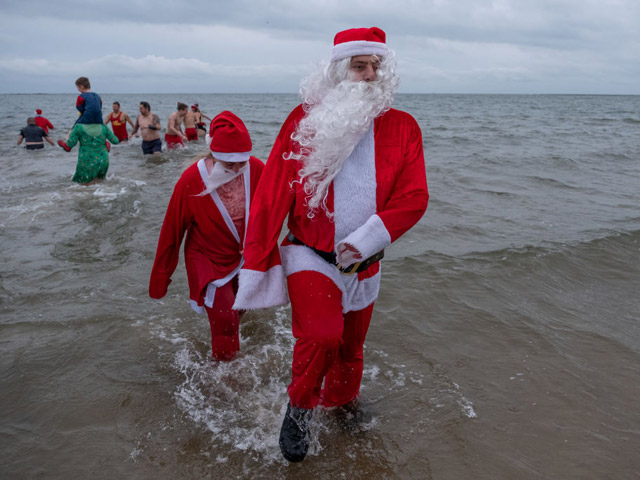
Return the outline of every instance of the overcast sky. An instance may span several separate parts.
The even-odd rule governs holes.
[[[378,26],[387,32],[387,43],[397,54],[402,93],[567,93],[640,94],[640,0],[378,0],[362,1],[340,0],[188,0],[0,0],[0,93],[75,93],[74,80],[83,74],[91,79],[93,90],[102,93],[194,93],[297,92],[299,81],[318,60],[329,57],[334,34],[344,28]]]

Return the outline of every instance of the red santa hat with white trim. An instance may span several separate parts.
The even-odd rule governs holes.
[[[386,35],[384,31],[377,27],[369,28],[355,28],[342,31],[336,34],[334,38],[334,44],[331,55],[332,62],[351,57],[361,55],[373,55],[384,56],[389,50],[386,44]]]
[[[241,162],[248,161],[252,151],[252,144],[248,130],[240,118],[229,111],[224,111],[219,114],[211,121],[209,133],[206,140],[214,157],[225,162]]]

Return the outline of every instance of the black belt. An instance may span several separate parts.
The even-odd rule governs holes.
[[[345,267],[340,266],[337,261],[337,256],[335,252],[326,252],[307,245],[296,237],[290,232],[287,234],[287,240],[293,244],[305,246],[311,249],[327,262],[338,267],[341,273],[350,275],[364,271],[374,263],[380,261],[384,256],[384,250],[383,250],[360,262],[355,263]]]

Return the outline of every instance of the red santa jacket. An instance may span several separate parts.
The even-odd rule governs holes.
[[[303,106],[298,106],[287,118],[277,138],[270,155],[260,184],[256,192],[247,231],[244,254],[245,262],[240,273],[240,282],[235,307],[241,309],[261,308],[287,303],[285,272],[277,243],[284,219],[288,214],[288,229],[306,245],[328,252],[335,250],[335,224],[320,208],[312,220],[307,216],[306,195],[297,173],[302,166],[300,161],[283,159],[283,154],[297,150],[298,146],[290,138],[304,114]],[[346,239],[362,253],[363,258],[367,258],[395,241],[421,218],[427,207],[428,197],[421,131],[416,121],[407,113],[392,109],[374,120],[373,131],[375,170],[371,188],[375,190],[375,213],[356,228]],[[327,204],[330,211],[348,208],[348,205],[334,206],[333,184],[328,193]],[[379,267],[378,262],[357,276],[362,280],[378,273]],[[303,269],[319,270],[312,267],[299,268],[288,266],[289,273]],[[285,239],[282,248],[292,248]]]
[[[42,116],[36,116],[35,118],[35,122],[37,126],[41,127],[44,131],[48,133],[50,129],[54,129],[54,127],[48,119]]]
[[[189,167],[177,182],[170,200],[161,230],[155,259],[150,278],[149,293],[152,298],[161,298],[165,295],[173,273],[178,263],[180,246],[186,231],[184,253],[191,301],[202,307],[207,285],[211,282],[224,278],[237,269],[242,260],[241,250],[244,238],[237,238],[238,234],[228,213],[216,193],[200,196],[205,187],[199,167],[203,159]],[[255,157],[250,157],[249,167],[243,174],[244,179],[246,208],[245,227],[249,217],[249,208],[264,167],[263,163]]]

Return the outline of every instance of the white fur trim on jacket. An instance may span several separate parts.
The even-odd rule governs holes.
[[[351,275],[341,274],[337,267],[327,262],[309,248],[301,245],[288,245],[280,248],[284,271],[287,276],[303,271],[315,271],[328,277],[342,292],[342,301],[343,313],[360,310],[374,302],[378,298],[381,275],[380,271],[373,276],[360,281],[357,274]]]
[[[239,285],[233,309],[238,310],[247,310],[270,307],[287,304],[289,302],[286,285],[286,281],[282,265],[277,265],[264,272],[247,269],[241,269],[239,275]]]
[[[389,50],[386,44],[381,42],[363,41],[353,41],[337,44],[332,48],[331,59],[332,62],[340,60],[345,58],[362,55],[374,55],[383,56],[387,54]]]
[[[203,306],[199,305],[194,299],[190,299],[190,305],[195,312],[200,314],[205,313],[205,306],[211,308],[212,308],[217,288],[222,287],[232,280],[242,267],[244,263],[244,259],[243,258],[235,269],[224,277],[208,283]]]
[[[334,199],[334,223],[335,227],[334,240],[336,244],[363,225],[376,211],[376,192],[377,188],[375,158],[374,126],[372,121],[366,132],[358,142],[333,181]]]
[[[241,162],[248,161],[251,155],[252,151],[246,152],[212,152],[213,157],[219,160],[226,162]]]
[[[344,244],[349,244],[355,247],[362,255],[362,260],[366,259],[370,257],[391,244],[391,237],[384,224],[378,215],[374,214],[360,227],[350,234],[336,245],[336,252],[340,252]],[[340,257],[338,263],[342,263]]]

